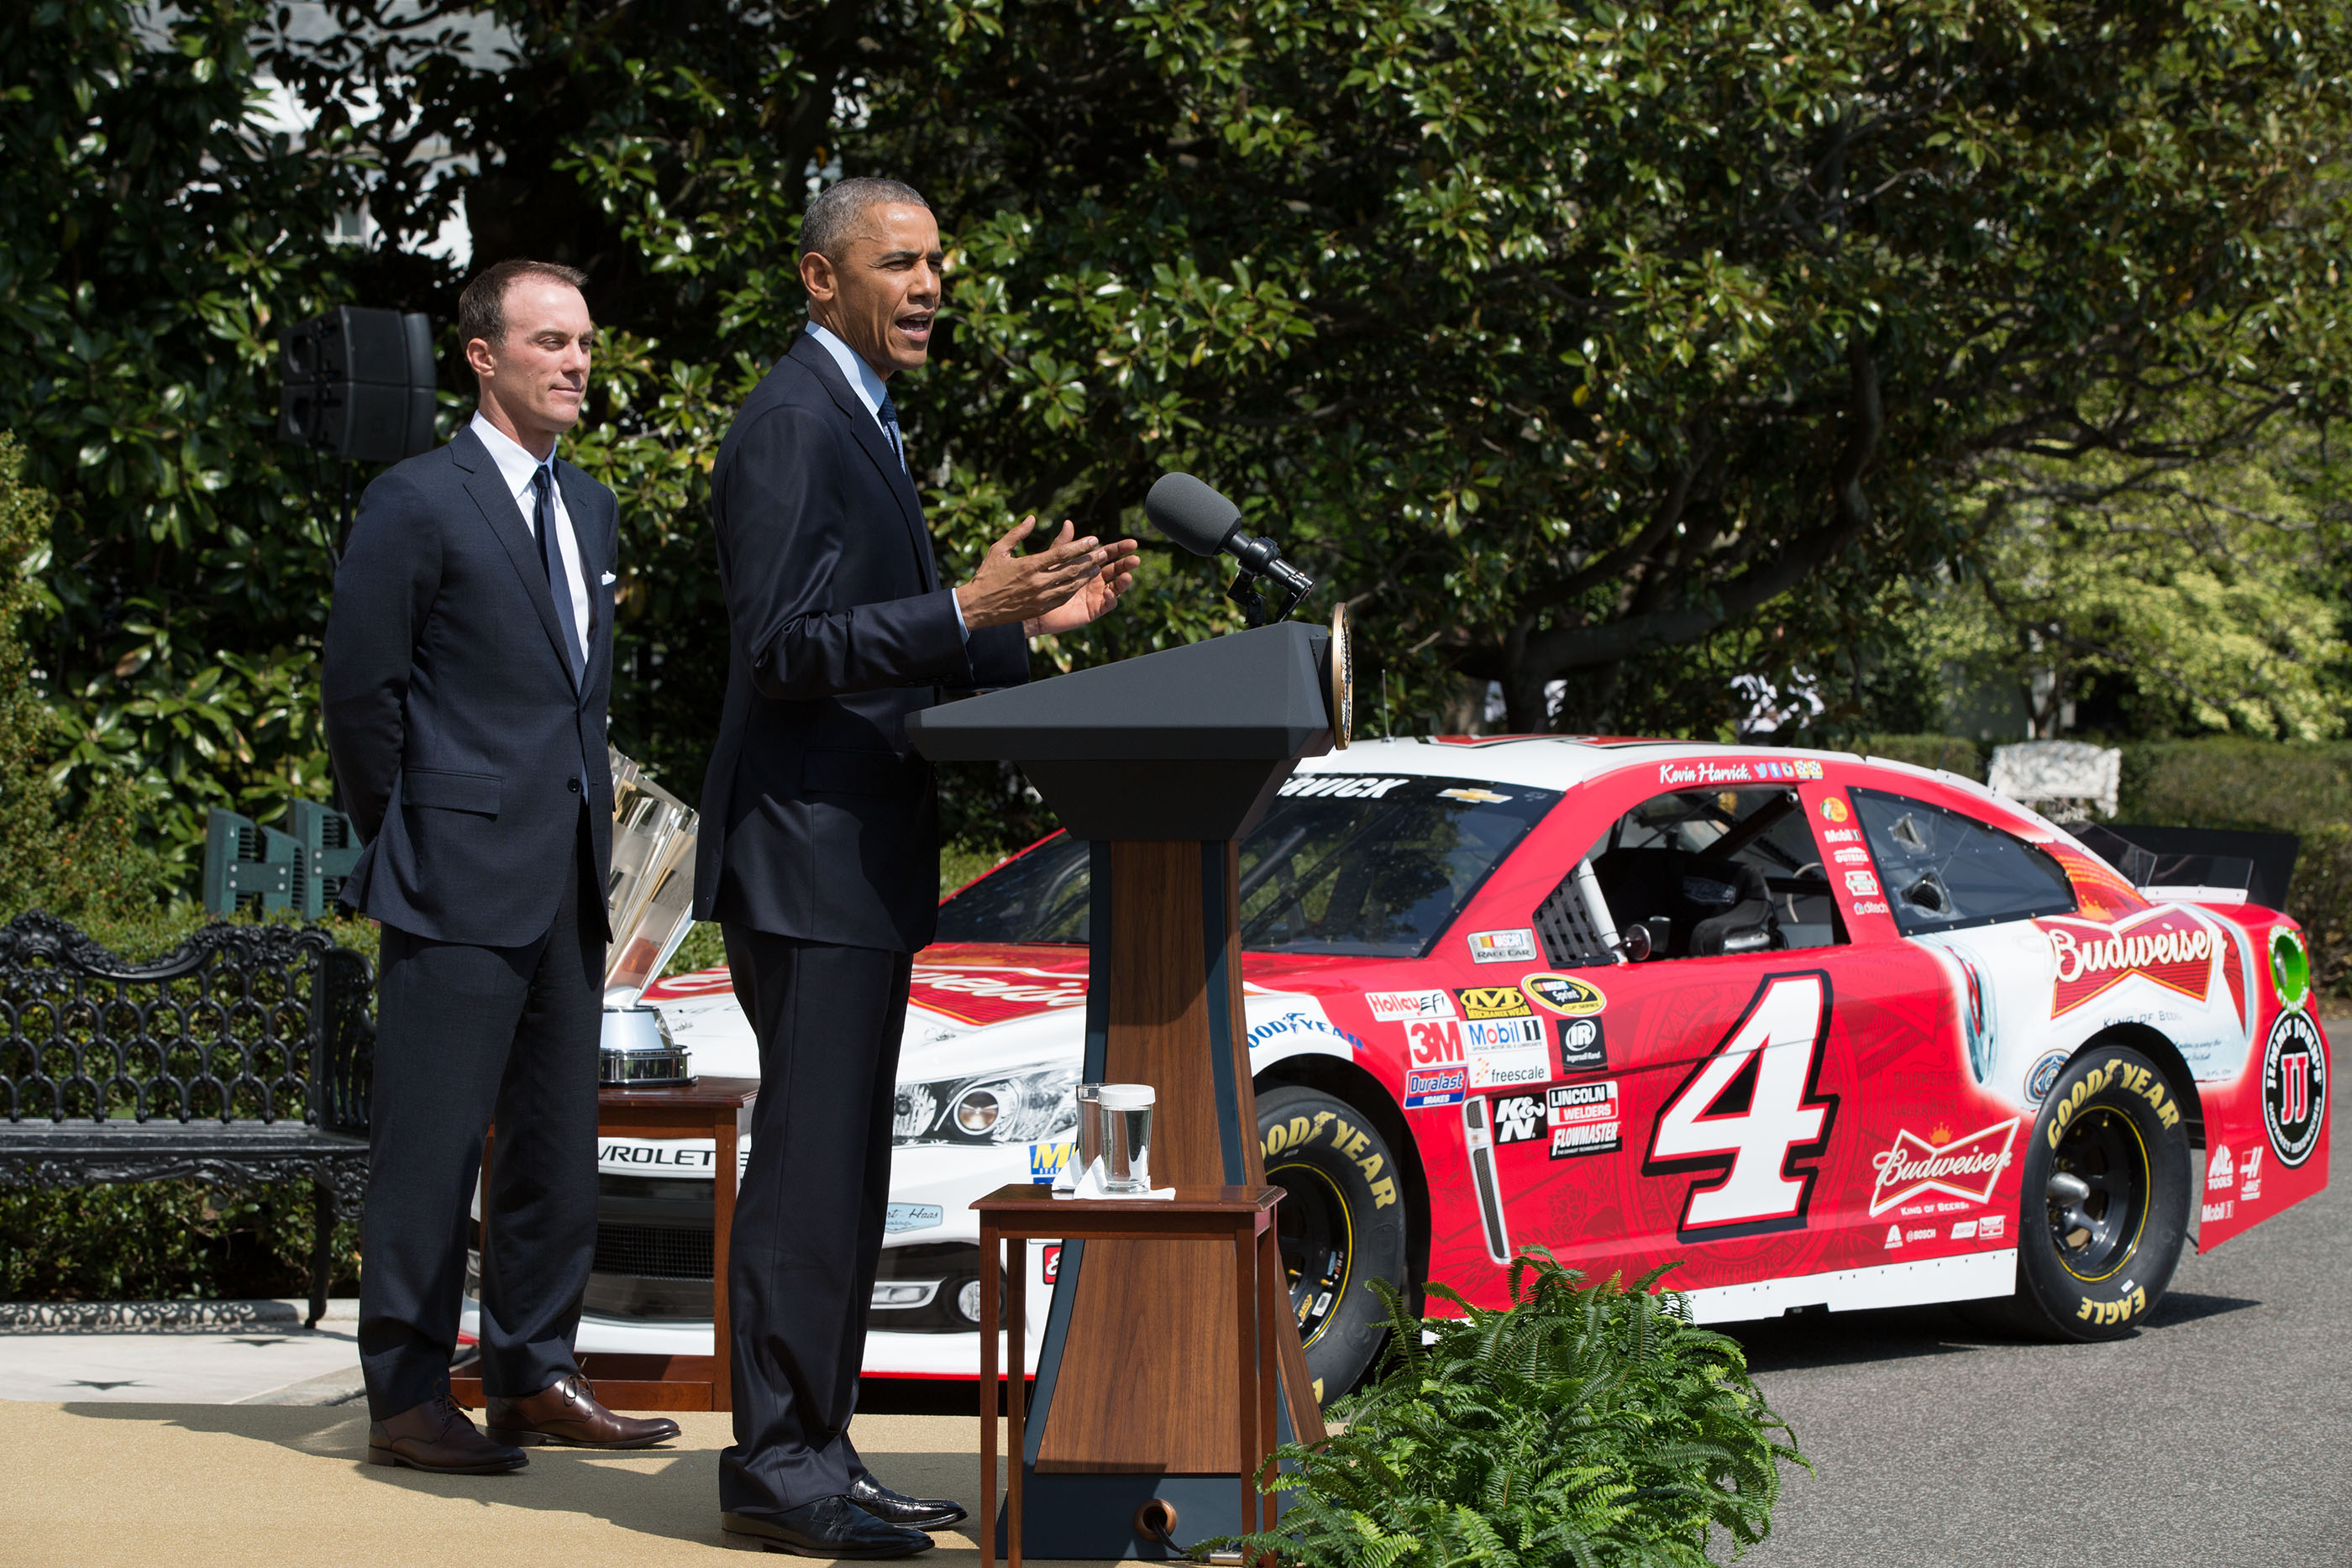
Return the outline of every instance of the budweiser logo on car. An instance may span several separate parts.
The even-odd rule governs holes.
[[[1030,967],[954,967],[919,964],[913,966],[910,986],[912,1006],[972,1024],[985,1025],[1053,1009],[1083,1007],[1087,990],[1087,978]]]
[[[2056,1018],[2082,1006],[2136,975],[2202,1002],[2208,995],[2215,960],[2223,946],[2221,936],[2186,910],[2169,907],[2148,911],[2108,927],[2063,916],[2036,922],[2050,943],[2054,964],[2052,1017]]]
[[[1938,1193],[1977,1203],[1986,1202],[2011,1158],[2011,1148],[2021,1117],[2014,1117],[1960,1138],[1951,1138],[1939,1127],[1927,1139],[1906,1129],[1898,1131],[1892,1147],[1873,1156],[1875,1184],[1869,1211],[1873,1217],[1927,1193]]]

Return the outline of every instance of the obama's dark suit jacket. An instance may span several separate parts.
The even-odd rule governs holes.
[[[911,952],[932,939],[938,894],[938,821],[931,767],[910,748],[902,720],[953,691],[1018,685],[1027,679],[1026,643],[1017,624],[961,633],[950,590],[942,586],[917,490],[866,404],[823,345],[803,333],[745,402],[723,442],[714,468],[712,511],[730,632],[730,665],[719,730],[704,785],[696,881],[697,917],[731,914],[757,931],[814,942]]]

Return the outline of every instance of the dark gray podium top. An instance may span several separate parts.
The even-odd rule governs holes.
[[[908,716],[906,727],[914,747],[931,760],[1011,760],[1021,766],[1073,833],[1087,839],[1224,839],[1245,832],[1299,758],[1328,753],[1332,742],[1328,670],[1329,632],[1319,626],[1291,622],[1223,636],[940,706]]]

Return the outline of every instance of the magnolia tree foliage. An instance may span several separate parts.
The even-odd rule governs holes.
[[[567,449],[621,494],[625,558],[614,737],[691,790],[715,720],[726,652],[704,515],[709,466],[731,410],[801,320],[793,242],[813,176],[887,172],[930,194],[952,251],[947,334],[898,400],[951,572],[1027,510],[1127,529],[1152,477],[1182,467],[1223,487],[1360,615],[1368,707],[1422,728],[1464,681],[1501,683],[1515,728],[1720,718],[1737,669],[1805,665],[1860,688],[1900,651],[1885,587],[1974,548],[1987,487],[2017,461],[2202,464],[2342,406],[2341,193],[2329,162],[2346,131],[2347,21],[2336,5],[2210,0],[2189,7],[1909,0],[1899,7],[1726,0],[1633,8],[1534,0],[1174,0],[619,5],[508,0],[502,52],[461,46],[481,10],[449,0],[333,0],[328,37],[277,40],[262,6],[212,0],[157,8],[164,35],[110,0],[47,1],[0,16],[2,315],[29,347],[0,363],[0,402],[63,508],[43,666],[73,717],[76,774],[135,773],[172,802],[321,789],[311,672],[325,581],[299,467],[269,444],[268,350],[275,326],[336,299],[454,312],[455,273],[426,248],[452,213],[466,217],[478,263],[525,253],[586,267],[604,337],[587,427]],[[1041,671],[1128,653],[1234,624],[1213,567],[1154,549],[1140,594],[1111,622],[1040,650]],[[305,106],[308,131],[270,131],[252,89],[263,66]],[[327,246],[330,214],[365,200],[369,245]]]

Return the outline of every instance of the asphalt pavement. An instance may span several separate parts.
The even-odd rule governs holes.
[[[2226,1563],[2252,1568],[2343,1568],[2352,1563],[2352,1148],[2336,1130],[2330,1188],[2202,1256],[2185,1256],[2166,1300],[2129,1338],[2088,1346],[2019,1343],[1978,1330],[1947,1309],[1897,1310],[1732,1325],[1773,1408],[1790,1424],[1816,1474],[1789,1470],[1771,1538],[1740,1560],[1758,1568],[2038,1568],[2042,1565]],[[2330,1041],[2352,1040],[2352,1019],[2329,1021]],[[2348,1101],[2340,1081],[2333,1094],[2337,1130]]]

